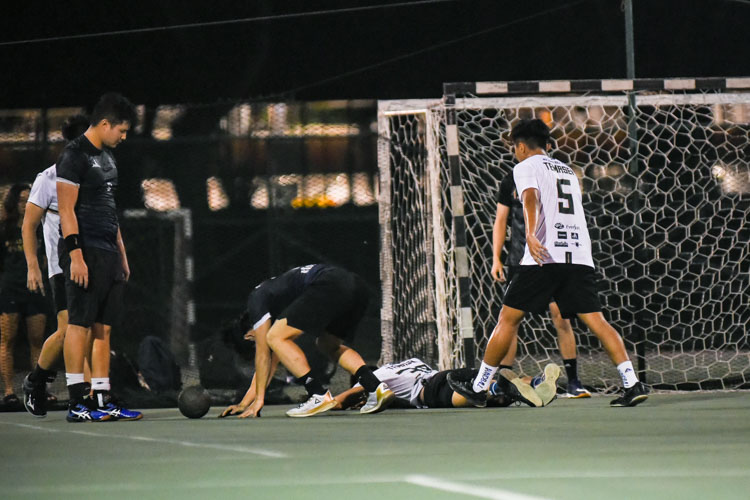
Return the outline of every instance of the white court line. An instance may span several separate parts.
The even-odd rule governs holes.
[[[4,422],[0,422],[0,424],[10,425],[37,430],[51,432],[61,432],[108,439],[122,439],[135,441],[154,442],[189,447],[202,448],[251,454],[272,458],[287,458],[288,456],[283,453],[260,448],[231,445],[227,445],[208,443],[201,443],[182,440],[178,440],[132,435],[121,435],[107,434],[78,430],[67,430],[48,428],[34,425]],[[93,425],[113,425],[110,423],[101,423]]]
[[[416,475],[405,476],[405,482],[428,488],[482,498],[494,500],[545,500],[544,497],[530,496],[509,491],[476,486],[444,480],[430,476]]]

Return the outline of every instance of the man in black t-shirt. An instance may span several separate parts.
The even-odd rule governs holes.
[[[65,275],[69,320],[64,343],[67,386],[70,394],[68,421],[139,420],[143,414],[119,407],[111,400],[109,374],[110,336],[111,328],[121,313],[124,284],[129,276],[129,266],[119,227],[114,196],[118,181],[116,162],[110,150],[124,140],[136,117],[134,106],[122,95],[112,93],[103,95],[90,116],[90,126],[84,134],[67,144],[56,163],[58,204],[63,238],[60,247],[60,265]],[[84,355],[88,328],[92,328],[93,344],[91,358],[93,401],[87,398],[83,372]]]
[[[517,195],[515,184],[512,173],[502,179],[497,197],[497,209],[495,221],[493,228],[493,260],[491,272],[493,279],[500,282],[510,282],[517,271],[526,246],[523,206]],[[567,377],[567,389],[566,396],[572,398],[587,398],[591,395],[583,386],[578,376],[577,367],[577,356],[576,341],[570,320],[562,317],[556,302],[552,301],[549,305],[551,318],[558,335],[558,344]],[[517,338],[512,344],[508,352],[501,362],[500,368],[511,368],[516,356]],[[510,247],[505,267],[501,260],[501,253],[505,243],[508,221],[511,221],[511,232]],[[532,384],[540,380],[536,379]]]
[[[383,410],[395,397],[393,391],[376,377],[358,353],[341,342],[351,340],[367,306],[368,294],[364,283],[360,277],[343,269],[323,264],[315,264],[292,269],[277,277],[264,281],[250,293],[246,310],[234,328],[228,331],[230,340],[239,350],[249,341],[255,341],[255,371],[250,387],[241,402],[226,409],[221,416],[238,414],[242,418],[259,416],[264,403],[266,389],[280,361],[305,387],[310,398],[298,407],[286,412],[289,417],[308,417],[331,409],[337,404],[333,397],[312,374],[310,366],[303,352],[293,340],[305,332],[315,335],[318,349],[353,375],[369,394],[369,400],[360,413],[375,413]]]

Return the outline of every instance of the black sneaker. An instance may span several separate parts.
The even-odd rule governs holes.
[[[465,398],[466,398],[469,403],[476,407],[486,407],[487,403],[487,396],[486,391],[476,392],[473,389],[473,380],[463,380],[457,371],[450,371],[447,376],[447,380],[451,389]]]
[[[630,407],[635,406],[646,400],[648,397],[649,390],[643,383],[638,382],[633,386],[623,390],[621,395],[610,402],[610,406],[615,407]]]
[[[499,371],[498,383],[503,391],[511,397],[514,401],[519,401],[531,407],[543,407],[543,401],[530,384],[523,381],[516,373],[509,369],[503,369]]]
[[[24,395],[23,402],[25,409],[31,414],[36,417],[41,418],[45,417],[47,413],[46,405],[47,401],[46,386],[45,382],[35,384],[29,380],[29,374],[27,374],[23,381],[23,391]]]

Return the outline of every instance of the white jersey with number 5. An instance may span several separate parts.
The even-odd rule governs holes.
[[[412,358],[398,363],[390,363],[382,366],[373,372],[381,382],[385,382],[398,398],[408,401],[414,407],[422,407],[419,402],[419,395],[426,381],[438,372],[418,358]],[[360,386],[357,383],[355,387]]]
[[[533,155],[518,164],[512,169],[519,199],[523,199],[522,194],[527,189],[533,188],[538,190],[541,204],[535,235],[542,245],[547,248],[550,257],[545,259],[543,263],[563,263],[585,265],[594,268],[591,250],[591,244],[582,203],[582,196],[578,179],[574,171],[564,163],[544,155]],[[530,254],[527,244],[520,265],[537,265]]]

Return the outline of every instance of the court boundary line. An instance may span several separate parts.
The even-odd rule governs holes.
[[[257,455],[269,458],[290,458],[287,454],[271,450],[234,445],[226,445],[211,443],[203,443],[181,440],[132,435],[105,434],[81,430],[49,428],[27,424],[0,421],[0,424],[2,424],[50,432],[57,432],[109,439],[122,439],[134,441],[163,443],[187,447],[202,448],[251,454]],[[102,425],[110,425],[107,422]]]
[[[444,480],[433,476],[421,475],[409,475],[404,478],[404,482],[422,487],[435,489],[443,491],[493,500],[547,500],[546,497],[531,496],[506,490],[497,489]]]

